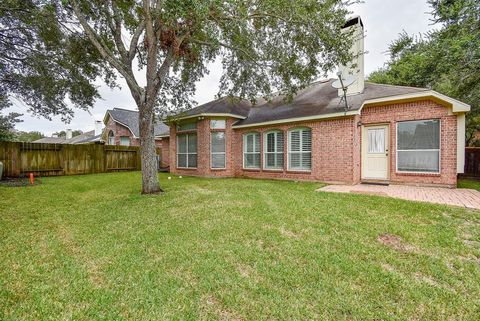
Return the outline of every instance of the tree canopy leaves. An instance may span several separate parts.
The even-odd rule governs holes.
[[[59,115],[67,122],[73,115],[73,111],[69,102],[74,106],[83,109],[90,107],[99,96],[97,89],[93,82],[101,75],[107,82],[112,84],[113,74],[110,69],[105,68],[104,61],[83,34],[74,28],[74,25],[66,15],[60,2],[53,0],[3,0],[0,6],[0,107],[10,107],[12,98],[20,100],[29,108],[29,112],[49,119],[54,115]]]
[[[432,10],[432,20],[440,25],[439,29],[420,36],[409,35],[404,32],[389,45],[390,58],[385,67],[372,73],[369,77],[369,81],[381,83],[432,88],[437,91],[471,105],[472,111],[467,114],[467,142],[472,143],[473,133],[480,129],[480,2],[473,0],[429,0]]]

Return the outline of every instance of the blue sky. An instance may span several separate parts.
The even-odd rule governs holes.
[[[366,75],[384,65],[387,58],[387,46],[403,30],[410,34],[423,33],[434,28],[431,21],[430,9],[424,0],[366,0],[362,3],[353,5],[350,9],[354,15],[360,15],[364,23],[366,36],[365,41],[365,49],[367,53],[365,57],[365,69]],[[28,114],[24,105],[18,101],[14,101],[14,107],[9,110],[25,114],[22,118],[24,121],[15,127],[19,130],[27,131],[36,130],[48,135],[67,128],[78,129],[85,131],[93,130],[93,118],[88,112],[76,110],[75,116],[69,125],[62,123],[59,117],[51,121],[33,116]],[[91,112],[94,118],[99,120],[103,119],[106,110],[115,107],[130,109],[136,109],[135,104],[124,81],[119,78],[122,89],[111,90],[99,81],[98,85],[102,99],[97,101]],[[210,73],[198,83],[195,99],[199,104],[207,102],[213,99],[218,90],[218,84],[222,72],[220,63],[210,64]]]

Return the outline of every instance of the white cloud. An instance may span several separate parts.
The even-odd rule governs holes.
[[[365,57],[365,70],[367,74],[383,66],[387,58],[388,45],[403,30],[410,34],[417,33],[423,33],[432,29],[429,13],[430,9],[425,1],[413,0],[365,0],[365,3],[355,4],[350,8],[353,14],[361,16],[364,23],[366,33],[365,44],[365,50],[369,52]],[[32,116],[27,113],[26,108],[17,102],[10,110],[26,114],[22,118],[25,122],[17,124],[16,129],[26,131],[37,130],[49,135],[56,131],[65,130],[66,128],[79,129],[86,131],[93,129],[93,119],[87,111],[75,110],[75,116],[69,125],[62,123],[59,117],[55,117],[52,121]],[[122,89],[111,89],[103,84],[99,87],[102,99],[98,100],[91,112],[96,119],[101,120],[107,109],[115,107],[130,109],[137,109],[134,101],[125,82],[119,77],[119,82]],[[195,99],[200,104],[213,100],[218,91],[218,85],[222,72],[220,62],[210,64],[210,73],[198,83]],[[143,75],[140,71],[138,75]]]

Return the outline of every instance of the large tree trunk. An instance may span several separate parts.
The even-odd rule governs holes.
[[[139,106],[139,124],[140,134],[141,156],[142,178],[142,194],[154,194],[163,192],[159,185],[156,160],[156,149],[154,135],[153,116],[154,118],[153,107],[151,104],[146,103],[142,106]]]

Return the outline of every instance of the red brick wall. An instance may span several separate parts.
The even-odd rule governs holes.
[[[231,118],[226,119],[226,130],[210,130],[210,118],[205,118],[197,122],[197,169],[185,169],[176,167],[176,126],[170,126],[170,164],[172,164],[170,170],[173,173],[183,175],[211,176],[218,177],[230,177],[234,175],[234,169],[232,155],[233,145],[235,144],[234,133],[232,129],[232,124],[238,120]],[[212,169],[211,166],[210,152],[211,140],[210,133],[214,131],[225,131],[226,143],[226,169]]]
[[[354,118],[350,117],[348,118],[310,122],[304,122],[292,124],[252,128],[239,129],[235,130],[235,147],[234,151],[235,169],[235,175],[249,177],[279,179],[306,180],[317,180],[329,182],[334,182],[353,183],[353,152],[352,145],[354,138],[353,124]],[[251,132],[257,132],[261,134],[260,137],[261,151],[264,151],[264,133],[272,129],[284,131],[284,166],[283,170],[271,170],[263,169],[263,154],[262,152],[261,169],[243,169],[243,134]],[[310,172],[292,171],[288,171],[288,130],[300,127],[307,127],[312,129],[312,169]]]
[[[363,108],[361,115],[362,124],[388,123],[390,128],[390,181],[395,183],[443,184],[441,185],[456,186],[457,175],[456,170],[456,138],[457,120],[455,115],[449,115],[447,108],[429,100],[423,101],[381,106]],[[440,174],[422,174],[400,173],[396,173],[396,123],[400,121],[415,120],[421,120],[423,119],[440,119],[441,137],[441,154]]]
[[[236,120],[231,118],[227,120],[226,139],[227,143],[226,170],[214,170],[210,168],[210,119],[199,120],[197,127],[197,169],[176,169],[176,127],[171,125],[170,134],[170,156],[171,172],[176,174],[206,176],[238,176],[273,179],[312,180],[353,184],[361,182],[361,126],[357,126],[360,120],[363,124],[390,123],[390,180],[395,183],[406,183],[439,184],[452,186],[456,185],[456,115],[448,115],[448,109],[431,101],[423,101],[408,103],[364,108],[361,115],[345,118],[251,128],[239,129],[232,129],[232,125]],[[441,119],[441,174],[416,174],[396,173],[395,153],[396,131],[396,122],[407,120],[431,119],[436,118]],[[308,127],[312,129],[312,170],[308,172],[289,171],[287,168],[288,130],[298,127]],[[284,168],[280,170],[263,170],[263,133],[273,129],[284,131]],[[261,155],[261,169],[243,169],[243,133],[256,132],[260,133]]]

